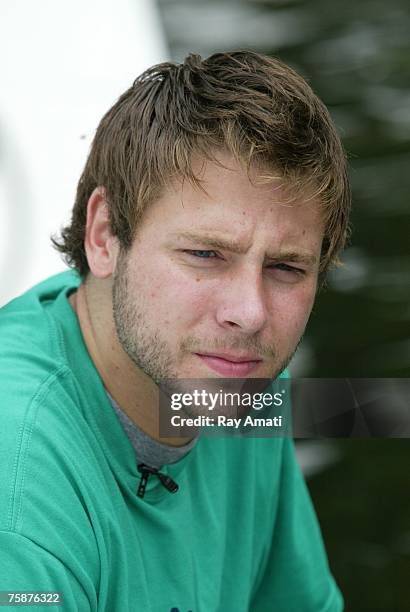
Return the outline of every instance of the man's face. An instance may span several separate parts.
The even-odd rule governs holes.
[[[251,183],[245,170],[231,157],[221,155],[220,159],[228,169],[209,162],[197,165],[206,193],[186,182],[175,182],[145,212],[131,249],[119,257],[113,281],[113,306],[115,323],[120,343],[133,362],[157,383],[166,378],[274,378],[284,369],[292,356],[304,331],[314,301],[323,233],[323,224],[315,201],[289,201],[289,193],[284,193],[279,179],[274,185]]]

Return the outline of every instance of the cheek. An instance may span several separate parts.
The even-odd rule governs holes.
[[[186,276],[173,274],[168,271],[161,275],[150,281],[147,293],[147,303],[149,308],[152,308],[153,315],[162,319],[165,323],[182,321],[187,323],[200,319],[211,308],[214,291],[201,279],[194,277],[187,279]]]
[[[276,295],[272,300],[271,306],[272,318],[272,326],[282,337],[287,338],[298,339],[303,332],[308,320],[314,301],[315,290],[310,288],[309,289],[301,287],[283,294]]]

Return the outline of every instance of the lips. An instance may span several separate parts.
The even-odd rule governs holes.
[[[221,375],[228,378],[241,377],[245,377],[255,370],[261,362],[262,360],[259,358],[251,356],[236,356],[225,354],[202,354],[196,353],[197,356],[211,369]]]

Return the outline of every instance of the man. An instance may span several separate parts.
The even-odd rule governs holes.
[[[106,114],[99,126],[79,185],[72,221],[55,243],[75,270],[53,277],[6,306],[1,313],[1,403],[4,414],[0,469],[0,590],[60,593],[63,609],[85,611],[237,611],[335,612],[342,609],[341,597],[329,571],[318,526],[289,438],[162,438],[158,428],[158,387],[165,379],[276,378],[284,372],[305,329],[319,283],[345,242],[349,202],[345,155],[326,109],[299,75],[279,61],[245,51],[213,55],[206,60],[191,54],[181,66],[165,62],[146,71]]]

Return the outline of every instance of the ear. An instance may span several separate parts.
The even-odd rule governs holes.
[[[102,279],[111,276],[115,268],[118,251],[118,240],[111,232],[105,191],[103,187],[97,187],[90,196],[87,207],[87,215],[85,239],[85,248],[88,262],[91,273],[96,277]]]

